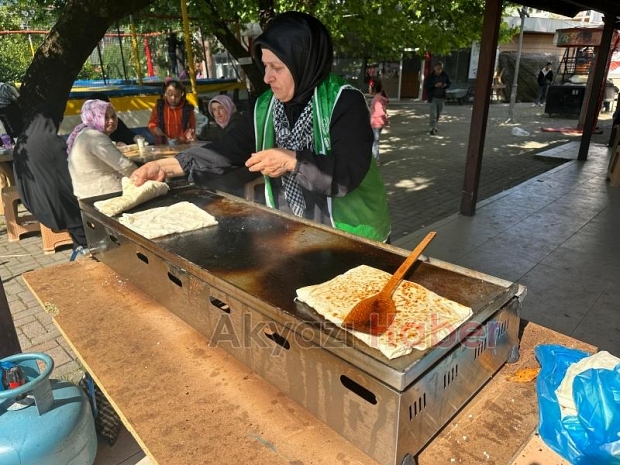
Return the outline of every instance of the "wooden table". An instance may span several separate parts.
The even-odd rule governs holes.
[[[183,151],[196,146],[204,145],[207,142],[194,142],[187,144],[165,145],[147,145],[141,151],[136,144],[132,144],[118,148],[122,152],[131,160],[138,164],[142,164],[147,162],[164,158],[170,158]]]
[[[210,345],[201,335],[106,266],[92,259],[24,273],[24,280],[45,309],[54,314],[54,323],[121,416],[123,422],[152,461],[161,464],[243,463],[250,460],[252,464],[376,464],[369,457],[224,351]],[[564,463],[533,435],[538,419],[534,374],[538,367],[532,348],[541,343],[555,343],[595,352],[595,348],[529,322],[523,329],[520,361],[503,367],[495,376],[418,456],[420,465],[447,463],[530,464],[534,456],[539,463]]]

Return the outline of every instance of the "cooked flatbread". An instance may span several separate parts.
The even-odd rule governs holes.
[[[119,218],[119,222],[148,239],[152,239],[168,235],[192,231],[218,224],[217,220],[207,212],[189,202],[180,202],[170,206],[164,207],[159,207],[131,214],[125,213]]]
[[[414,349],[425,350],[438,343],[452,332],[472,315],[471,308],[445,298],[414,282],[403,280],[394,293],[393,298],[397,311],[394,321],[382,335],[376,336],[352,330],[347,330],[368,345],[381,351],[387,358],[391,359],[408,354]],[[297,289],[297,299],[309,305],[328,320],[340,326],[348,314],[358,302],[380,291],[391,277],[389,273],[365,265],[361,265],[324,283]]]
[[[153,198],[166,194],[169,189],[168,185],[164,182],[154,181],[150,180],[138,187],[127,177],[123,177],[121,181],[122,187],[122,195],[109,199],[96,202],[93,204],[99,211],[108,216],[115,216],[143,203]]]

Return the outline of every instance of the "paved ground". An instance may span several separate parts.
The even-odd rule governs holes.
[[[405,235],[459,211],[472,107],[471,105],[446,105],[440,122],[439,133],[433,137],[428,134],[428,116],[426,104],[417,102],[409,103],[392,103],[388,108],[391,125],[382,135],[384,141],[381,145],[382,171],[388,189],[392,223],[392,240],[397,240]],[[516,104],[513,119],[520,124],[507,124],[509,104],[492,104],[490,107],[478,200],[485,199],[558,166],[562,162],[535,158],[537,153],[572,140],[579,140],[579,135],[567,135],[556,132],[541,132],[542,127],[577,127],[577,119],[550,118],[542,112],[542,107],[534,107],[530,104]],[[600,127],[605,130],[602,135],[594,135],[592,142],[606,143],[609,136],[608,128],[611,124],[611,115],[601,114]],[[516,126],[530,133],[529,137],[513,136],[512,131]]]
[[[440,133],[434,137],[428,134],[427,105],[417,102],[395,102],[390,105],[391,127],[384,132],[382,147],[382,172],[388,189],[393,228],[392,236],[394,241],[457,212],[460,204],[468,132],[470,128],[471,105],[447,105],[439,127]],[[516,104],[515,118],[520,124],[505,124],[508,114],[508,104],[492,104],[490,111],[479,198],[482,200],[556,167],[562,161],[551,161],[535,158],[536,153],[578,138],[554,132],[541,132],[540,127],[576,127],[576,120],[548,118],[539,107],[533,107],[529,104]],[[26,287],[21,277],[23,272],[67,261],[70,253],[66,249],[52,255],[43,255],[40,236],[36,235],[12,243],[8,242],[4,225],[4,217],[0,217],[0,273],[23,351],[41,351],[49,353],[56,362],[56,377],[64,376],[71,379],[80,372],[70,349],[54,326],[49,315],[44,312]],[[603,114],[599,125],[605,132],[593,138],[593,142],[607,143],[611,116]],[[528,137],[513,136],[511,130],[517,126],[531,133]]]

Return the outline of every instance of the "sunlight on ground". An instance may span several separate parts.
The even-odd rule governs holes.
[[[535,149],[546,148],[549,146],[549,142],[525,141],[524,142],[516,144],[506,144],[513,147],[517,147],[525,149]]]
[[[431,180],[425,178],[421,178],[417,177],[412,179],[405,179],[398,181],[393,185],[398,188],[404,189],[409,192],[419,191],[425,189],[431,185]]]

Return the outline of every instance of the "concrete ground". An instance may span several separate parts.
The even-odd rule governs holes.
[[[419,102],[393,102],[389,105],[390,127],[383,132],[381,147],[382,173],[387,187],[392,221],[392,243],[411,250],[428,229],[438,230],[438,237],[427,251],[429,255],[528,286],[530,290],[524,302],[524,317],[620,355],[618,328],[603,322],[617,320],[620,267],[616,245],[620,189],[610,187],[604,180],[608,155],[606,148],[611,122],[610,114],[602,114],[598,124],[604,133],[593,137],[594,148],[588,162],[565,161],[572,156],[540,157],[540,153],[554,148],[558,154],[568,142],[579,140],[579,136],[541,131],[541,127],[576,128],[576,119],[550,118],[532,104],[516,104],[514,115],[516,123],[507,124],[508,104],[495,103],[490,107],[477,214],[472,218],[458,216],[472,105],[446,105],[437,136],[429,136],[427,105]],[[23,351],[42,351],[51,355],[56,362],[55,376],[74,380],[82,373],[74,355],[20,277],[23,272],[68,261],[70,251],[65,249],[51,255],[43,255],[40,236],[36,234],[16,242],[8,242],[3,220],[0,216],[0,273]],[[126,456],[121,459],[98,458],[97,464],[137,463]],[[528,136],[515,136],[511,132],[515,126],[527,131]],[[130,441],[132,456],[136,457],[135,444]]]

